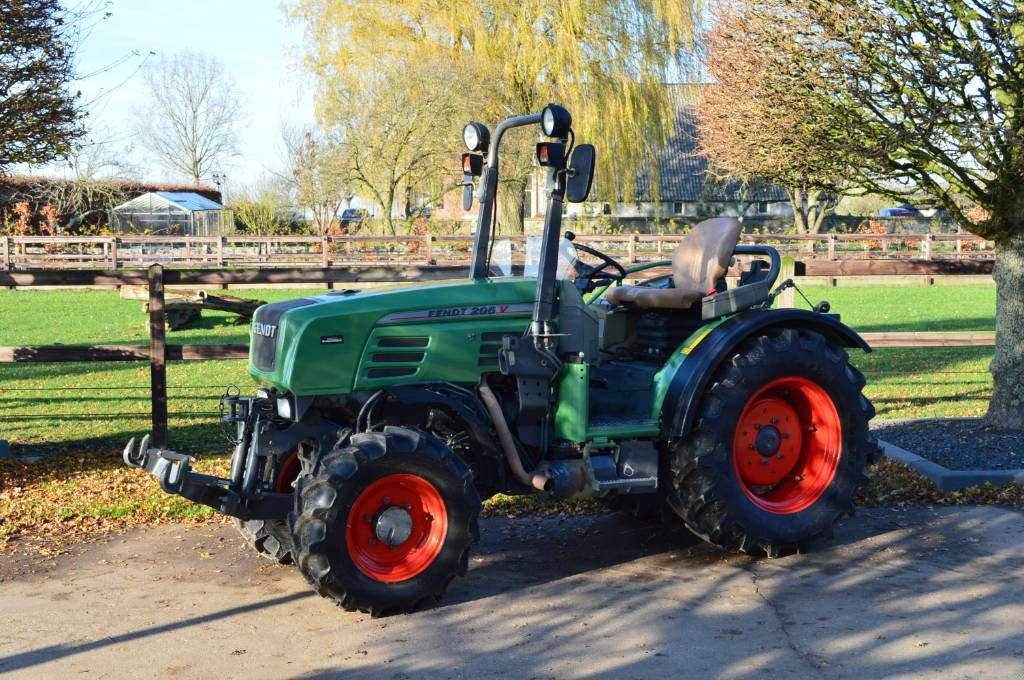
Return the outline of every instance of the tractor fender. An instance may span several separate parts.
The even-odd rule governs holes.
[[[489,418],[479,397],[470,390],[450,383],[436,382],[407,386],[393,386],[382,389],[388,395],[379,408],[379,414],[386,419],[395,418],[398,425],[425,427],[425,423],[417,422],[418,417],[430,409],[439,409],[456,422],[473,443],[473,460],[466,461],[477,475],[477,484],[482,496],[488,497],[503,488],[505,483],[504,456],[497,441]]]
[[[492,433],[491,423],[478,396],[467,389],[446,383],[428,383],[414,386],[392,386],[383,389],[391,398],[384,408],[391,412],[405,408],[421,410],[426,407],[439,407],[461,422],[465,431],[480,447],[481,453],[494,458],[503,458]]]
[[[673,375],[662,405],[662,435],[665,440],[685,436],[691,429],[697,416],[701,398],[718,369],[745,339],[761,334],[770,329],[782,328],[811,330],[821,334],[836,345],[872,352],[871,348],[861,336],[840,321],[838,315],[823,314],[801,309],[777,309],[773,310],[752,310],[738,314],[714,328],[692,349]]]

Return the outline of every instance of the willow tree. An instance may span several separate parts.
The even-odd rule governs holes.
[[[417,199],[432,203],[456,186],[454,171],[458,164],[452,153],[453,142],[460,137],[459,115],[472,100],[471,88],[446,88],[455,77],[448,62],[425,57],[412,64],[380,64],[375,72],[364,74],[355,88],[342,81],[335,90],[322,89],[319,103],[320,118],[327,123],[327,132],[336,150],[333,171],[346,178],[351,190],[383,207],[382,220],[389,234],[397,234],[395,211],[411,220]]]
[[[445,88],[450,91],[471,86],[480,93],[459,118],[494,122],[509,115],[540,111],[548,102],[560,102],[572,111],[578,136],[599,145],[599,184],[607,194],[632,197],[635,176],[647,161],[650,142],[661,143],[672,128],[673,110],[664,84],[678,76],[698,18],[694,2],[682,0],[454,0],[294,0],[290,13],[305,25],[308,49],[306,65],[318,81],[318,92],[330,92],[339,80],[359,81],[363,74],[376,72],[382,64],[409,65],[432,59],[448,60],[460,77]],[[528,178],[530,157],[520,134],[521,143],[513,163],[506,162],[505,216],[518,217]],[[457,152],[458,138],[451,140],[451,153]]]
[[[876,193],[912,198],[925,194],[971,230],[997,243],[995,277],[997,296],[995,357],[990,365],[995,384],[986,420],[991,426],[1024,430],[1024,69],[1024,6],[1017,0],[773,0],[800,31],[773,78],[812,78],[815,87],[802,90],[819,123],[832,131],[827,148],[848,161],[847,177],[855,184]]]

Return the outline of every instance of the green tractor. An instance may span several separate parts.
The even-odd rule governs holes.
[[[481,202],[468,280],[385,290],[347,290],[260,306],[251,327],[250,374],[263,385],[249,398],[230,388],[221,401],[223,419],[238,431],[228,479],[198,474],[185,454],[130,441],[124,462],[154,474],[164,489],[233,517],[252,547],[269,558],[295,563],[318,592],[345,607],[377,614],[406,611],[440,598],[453,577],[465,574],[483,500],[497,493],[613,497],[623,504],[669,511],[697,535],[726,549],[771,555],[795,549],[826,533],[852,506],[877,447],[867,428],[874,409],[861,392],[866,380],[848,361],[847,348],[871,348],[827,310],[772,309],[780,267],[779,253],[765,246],[738,246],[740,224],[730,217],[698,223],[667,261],[630,268],[560,232],[564,203],[584,201],[593,182],[594,146],[575,143],[568,111],[552,104],[541,113],[508,118],[493,130],[474,122],[465,129],[465,205],[478,195]],[[510,267],[510,246],[494,238],[500,144],[507,131],[539,124],[545,140],[537,144],[537,162],[547,170],[547,208],[543,233],[524,266]],[[747,264],[731,288],[724,276],[738,253]],[[673,273],[626,286],[643,270],[659,266]]]

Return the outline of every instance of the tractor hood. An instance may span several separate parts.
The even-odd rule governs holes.
[[[299,396],[333,395],[390,385],[441,380],[469,384],[475,383],[483,371],[496,370],[496,356],[503,334],[520,335],[529,324],[536,283],[534,279],[510,278],[448,282],[421,286],[363,291],[343,291],[263,305],[254,314],[250,336],[250,374],[257,380]]]

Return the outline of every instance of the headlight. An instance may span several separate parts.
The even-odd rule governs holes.
[[[572,121],[570,113],[564,108],[555,104],[550,104],[543,109],[541,126],[543,133],[547,136],[561,139],[567,137]]]
[[[280,397],[276,399],[277,415],[282,418],[289,420],[293,419],[293,413],[291,400],[286,397]]]
[[[463,134],[463,140],[466,146],[469,151],[482,151],[486,149],[489,143],[489,130],[485,125],[475,122],[471,122],[464,127]]]

